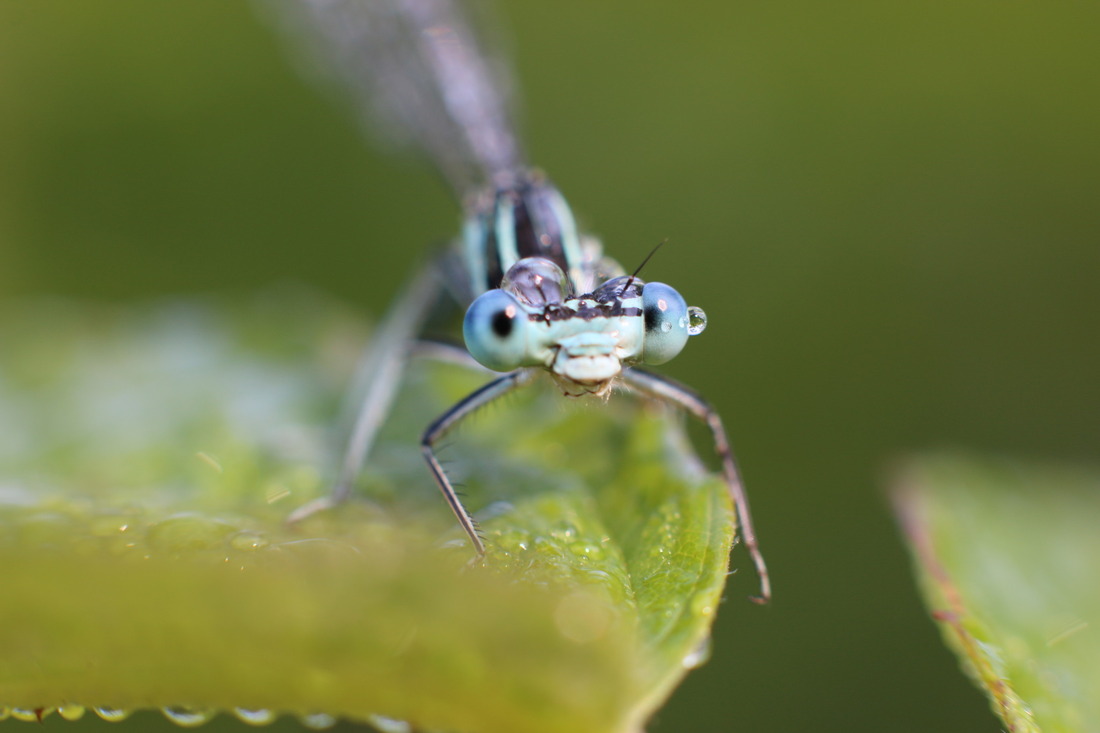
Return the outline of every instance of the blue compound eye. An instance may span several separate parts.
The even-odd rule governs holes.
[[[482,294],[471,304],[465,316],[463,328],[464,339],[468,351],[480,364],[495,371],[507,372],[524,365],[527,360],[528,315],[514,296],[497,289]]]
[[[643,307],[645,323],[645,338],[643,350],[643,361],[648,364],[662,364],[674,358],[683,348],[689,336],[689,310],[683,297],[673,288],[662,283],[651,282],[645,284],[642,291]]]

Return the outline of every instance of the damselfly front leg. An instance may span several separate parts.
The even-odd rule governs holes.
[[[522,369],[503,375],[488,383],[461,400],[433,422],[424,432],[421,441],[422,453],[442,493],[463,529],[469,537],[476,552],[481,556],[486,552],[475,522],[459,498],[451,482],[435,454],[434,445],[460,422],[482,407],[531,382],[536,373],[530,370]]]
[[[760,583],[760,595],[751,597],[753,601],[761,604],[769,602],[771,597],[770,579],[766,565],[758,544],[747,496],[742,479],[723,424],[720,415],[709,403],[691,389],[672,380],[642,370],[632,369],[623,373],[623,381],[630,388],[648,397],[682,408],[706,424],[711,433],[716,453],[720,460],[725,481],[737,514],[740,534],[754,564]]]

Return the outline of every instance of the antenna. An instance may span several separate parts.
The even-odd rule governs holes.
[[[652,249],[635,270],[624,285],[620,293],[620,298],[624,295],[633,283],[637,276],[647,263],[662,246],[668,242],[668,237],[662,240]]]

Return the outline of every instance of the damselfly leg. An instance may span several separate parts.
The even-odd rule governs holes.
[[[706,424],[712,435],[715,451],[722,465],[723,476],[737,514],[740,534],[754,564],[760,583],[760,594],[750,598],[760,604],[769,602],[771,597],[770,579],[766,565],[758,544],[747,496],[738,466],[720,416],[710,404],[694,391],[672,380],[639,369],[631,369],[623,373],[623,381],[629,388],[651,398],[682,408]]]
[[[390,412],[409,360],[416,351],[417,342],[429,313],[438,301],[442,291],[438,262],[432,261],[417,272],[391,306],[361,358],[349,393],[353,400],[346,409],[350,419],[341,420],[341,424],[350,424],[349,437],[341,461],[338,477],[331,493],[301,506],[287,518],[290,523],[298,522],[316,513],[340,504],[349,498],[355,480],[361,472],[380,429]]]
[[[472,517],[460,499],[434,451],[435,444],[461,422],[482,407],[531,382],[536,373],[530,370],[517,370],[494,379],[458,402],[432,423],[425,431],[421,439],[421,448],[425,459],[442,493],[463,529],[468,536],[476,552],[481,556],[485,553],[484,542]]]

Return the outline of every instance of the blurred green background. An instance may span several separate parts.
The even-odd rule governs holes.
[[[586,224],[623,263],[638,263],[657,241],[670,238],[646,274],[673,284],[710,315],[710,329],[664,371],[699,388],[723,413],[748,479],[757,525],[775,582],[775,603],[761,610],[743,599],[756,587],[747,572],[734,576],[716,628],[713,661],[690,677],[651,727],[656,731],[998,731],[998,724],[942,646],[919,604],[882,489],[891,461],[915,451],[945,447],[1056,460],[1095,461],[1100,433],[1100,86],[1100,6],[1091,3],[934,0],[920,4],[778,1],[642,3],[559,0],[553,3],[498,3],[497,13],[516,64],[529,157],[552,175]],[[279,38],[240,0],[152,3],[145,0],[0,0],[0,292],[5,299],[46,293],[136,303],[167,294],[252,291],[278,281],[302,281],[379,315],[426,245],[444,241],[457,227],[457,209],[424,163],[365,145],[354,117],[295,73]]]

